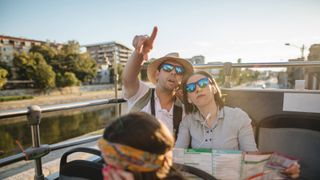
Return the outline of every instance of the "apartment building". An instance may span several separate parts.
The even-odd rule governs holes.
[[[5,62],[9,64],[7,65],[12,65],[12,61],[14,57],[14,52],[19,52],[17,53],[25,52],[29,52],[32,46],[36,45],[40,45],[46,43],[45,41],[34,40],[30,39],[16,37],[0,35],[0,61],[4,61]]]
[[[85,47],[87,51],[93,59],[97,62],[98,66],[98,72],[97,77],[95,81],[97,83],[112,83],[113,81],[113,73],[114,73],[113,69],[114,63],[115,61],[123,66],[126,64],[128,59],[132,53],[132,50],[128,47],[120,43],[113,41],[112,42],[108,42],[93,44],[86,45],[82,46]]]

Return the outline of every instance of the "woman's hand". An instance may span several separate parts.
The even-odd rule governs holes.
[[[134,47],[136,52],[143,55],[143,60],[147,60],[148,58],[148,53],[152,50],[153,46],[153,43],[155,39],[157,34],[158,28],[155,26],[153,29],[153,30],[150,37],[147,35],[139,35],[135,36],[132,43]]]
[[[287,168],[282,172],[291,178],[295,179],[299,177],[300,175],[300,165],[296,162],[294,163]]]

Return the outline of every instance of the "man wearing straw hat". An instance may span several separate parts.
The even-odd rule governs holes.
[[[180,58],[178,53],[171,53],[164,56],[149,63],[147,70],[147,74],[150,81],[155,85],[155,89],[153,90],[146,84],[138,79],[138,75],[144,62],[148,59],[148,53],[152,50],[154,41],[156,37],[158,29],[155,26],[150,36],[142,35],[135,36],[133,40],[133,45],[135,49],[128,61],[125,67],[122,78],[123,86],[123,97],[127,100],[129,109],[132,111],[144,111],[152,114],[165,124],[174,135],[177,135],[178,127],[182,117],[182,108],[176,97],[176,91],[179,86],[183,76],[188,73],[193,73],[193,68],[190,62],[184,59]]]

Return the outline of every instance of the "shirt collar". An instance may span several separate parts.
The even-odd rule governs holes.
[[[203,116],[201,115],[200,111],[195,112],[197,113],[192,113],[193,117],[194,117],[193,119],[203,122],[205,120]],[[224,107],[222,107],[218,112],[217,116],[218,120],[223,120],[224,118]]]
[[[154,95],[155,103],[156,101],[158,108],[159,106],[158,111],[166,111],[166,110],[161,108],[161,103],[160,105],[159,97],[157,95],[156,91],[154,91]],[[171,109],[170,107],[170,111],[167,113],[172,114],[173,114],[173,110],[174,104],[173,102]]]

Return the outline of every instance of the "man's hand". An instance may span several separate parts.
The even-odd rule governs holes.
[[[156,37],[158,29],[156,25],[153,29],[153,30],[150,37],[147,35],[139,35],[135,36],[132,43],[134,47],[136,52],[143,55],[143,60],[147,60],[148,58],[148,53],[152,50],[153,46],[153,43]]]

